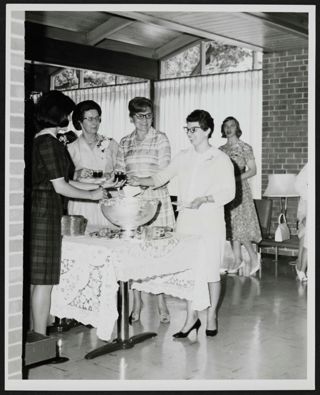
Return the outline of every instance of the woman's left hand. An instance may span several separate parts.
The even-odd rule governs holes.
[[[196,198],[186,206],[185,207],[193,209],[199,209],[199,208],[204,202],[203,197],[198,197]]]

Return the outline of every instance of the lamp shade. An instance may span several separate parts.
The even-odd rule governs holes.
[[[296,174],[270,174],[268,177],[268,184],[263,196],[270,197],[294,197],[299,196],[294,186],[295,182]]]

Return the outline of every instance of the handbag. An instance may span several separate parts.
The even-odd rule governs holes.
[[[289,229],[287,225],[286,219],[284,213],[281,213],[278,218],[278,225],[275,234],[275,241],[277,242],[281,242],[290,239],[290,233]]]
[[[80,215],[63,215],[61,219],[61,235],[64,236],[73,236],[84,235],[88,221],[87,220],[84,216]]]

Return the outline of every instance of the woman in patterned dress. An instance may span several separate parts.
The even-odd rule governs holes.
[[[45,335],[50,310],[52,286],[59,283],[60,273],[61,243],[61,218],[63,214],[64,199],[70,197],[94,200],[103,198],[103,189],[98,185],[80,183],[72,180],[74,167],[65,145],[58,140],[56,136],[59,130],[66,130],[70,120],[70,115],[76,105],[69,97],[58,91],[50,91],[42,96],[37,104],[35,122],[40,132],[35,135],[33,146],[32,161],[32,189],[30,270],[32,321],[33,330]],[[105,183],[104,187],[108,187],[110,183]]]
[[[114,139],[105,137],[98,133],[101,120],[101,107],[95,102],[91,100],[88,100],[78,103],[72,115],[73,123],[76,130],[83,130],[78,139],[68,145],[69,152],[75,166],[74,180],[79,180],[83,182],[92,179],[93,171],[103,171],[102,175],[108,179],[113,175],[114,168],[118,149],[118,144]],[[71,199],[69,202],[68,207],[69,214],[82,215],[88,220],[88,225],[96,225],[101,226],[114,227],[103,215],[97,202]]]
[[[235,195],[235,183],[233,166],[229,157],[217,148],[210,145],[209,141],[214,129],[214,121],[210,114],[203,110],[194,110],[187,118],[186,132],[192,146],[191,148],[180,151],[166,168],[147,178],[129,177],[128,181],[130,185],[146,185],[157,187],[164,185],[174,177],[177,177],[178,191],[178,199],[180,211],[178,216],[176,230],[180,233],[200,235],[204,242],[205,250],[205,270],[210,298],[210,305],[207,310],[206,336],[215,336],[218,332],[216,311],[220,294],[220,266],[223,261],[226,233],[226,228],[224,214],[224,205],[231,201]],[[187,317],[181,330],[172,336],[176,338],[185,338],[193,330],[198,331],[201,323],[198,317],[198,312],[192,309],[190,300],[187,304]]]
[[[165,133],[157,131],[152,127],[153,117],[153,104],[151,100],[143,97],[136,97],[130,101],[128,106],[130,119],[135,126],[135,130],[130,134],[121,139],[117,156],[116,171],[125,172],[128,177],[133,176],[146,177],[156,173],[168,165],[171,158],[171,150],[168,138]],[[173,228],[175,223],[174,214],[169,194],[166,186],[153,190],[149,188],[144,190],[144,197],[149,198],[156,198],[160,200],[161,204],[160,209],[151,225],[154,226],[167,226]],[[134,299],[133,302],[133,310],[129,317],[131,322],[139,321],[141,308],[141,291],[133,290]],[[158,306],[161,323],[170,323],[170,316],[163,293],[158,296]]]
[[[230,157],[234,165],[236,181],[236,195],[234,200],[225,206],[225,212],[227,231],[227,239],[231,241],[235,259],[235,268],[231,271],[235,273],[244,265],[241,254],[241,244],[245,247],[249,255],[251,267],[250,275],[255,274],[260,268],[260,258],[253,247],[252,242],[257,243],[261,241],[261,233],[258,219],[252,196],[251,190],[247,180],[256,174],[256,165],[252,147],[239,139],[242,133],[239,123],[235,117],[227,117],[223,122],[221,128],[221,133],[223,138],[227,138],[227,143],[219,148]]]

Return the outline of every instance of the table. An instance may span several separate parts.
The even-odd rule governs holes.
[[[97,328],[97,336],[103,340],[110,340],[115,322],[117,321],[117,338],[112,342],[90,352],[85,357],[89,359],[120,349],[130,348],[138,343],[157,334],[153,332],[142,333],[129,338],[129,326],[128,322],[129,308],[128,298],[129,280],[138,281],[143,290],[143,279],[156,280],[156,289],[148,292],[169,294],[173,296],[190,300],[195,310],[202,310],[210,306],[210,300],[204,266],[205,262],[205,254],[204,243],[201,237],[174,233],[171,237],[163,239],[146,241],[99,238],[93,238],[88,235],[82,236],[63,236],[60,284],[53,287],[52,295],[51,314],[60,317],[74,318],[86,325],[89,324]]]

